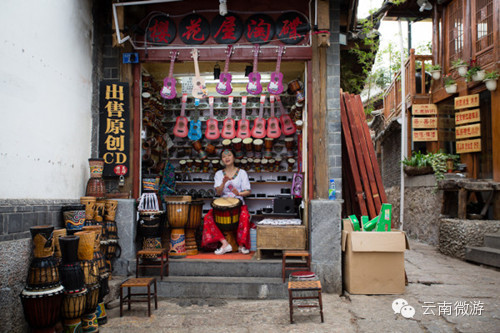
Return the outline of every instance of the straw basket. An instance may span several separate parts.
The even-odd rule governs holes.
[[[75,235],[80,237],[80,239],[78,249],[78,256],[79,260],[92,260],[93,258],[94,246],[96,237],[95,232],[91,231],[79,231],[81,232],[76,232]]]

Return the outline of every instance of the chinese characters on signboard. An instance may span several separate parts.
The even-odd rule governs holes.
[[[129,102],[129,84],[120,82],[110,81],[101,81],[100,86],[100,100],[99,107],[100,115],[99,146],[100,154],[105,162],[103,176],[109,176],[126,175],[129,167],[129,142],[130,138],[129,119],[130,115]]]
[[[472,110],[461,111],[455,113],[455,122],[456,150],[458,154],[464,153],[479,152],[481,151],[481,137],[480,109],[474,109]],[[455,98],[454,101],[455,110],[460,110],[479,106],[479,94],[474,94]],[[477,138],[475,139],[469,139],[471,138]],[[466,139],[468,140],[461,140]]]
[[[438,141],[438,130],[437,132],[438,123],[436,115],[437,115],[437,106],[434,104],[414,104],[412,107],[412,121],[413,141],[417,142],[426,141],[424,142],[434,141]],[[418,130],[420,129],[427,129],[425,130]]]
[[[304,40],[310,30],[310,25],[306,17],[298,12],[284,12],[275,21],[271,16],[264,14],[255,14],[248,17],[244,23],[235,13],[229,13],[224,16],[216,15],[210,22],[202,15],[195,13],[187,15],[180,20],[177,27],[173,19],[167,15],[162,13],[153,15],[147,20],[148,24],[145,28],[145,34],[146,42],[156,46],[162,46],[172,44],[177,36],[186,45],[196,45],[205,43],[211,37],[217,44],[234,44],[244,35],[247,42],[253,43],[264,44],[276,39],[285,44],[297,44]]]

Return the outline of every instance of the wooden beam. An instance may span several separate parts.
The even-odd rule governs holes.
[[[133,146],[132,173],[133,179],[132,198],[139,198],[140,188],[140,164],[141,158],[140,154],[141,144],[141,126],[142,122],[141,115],[141,83],[141,64],[133,64],[133,76],[134,80],[132,85],[133,95],[133,117],[132,121],[133,125]]]

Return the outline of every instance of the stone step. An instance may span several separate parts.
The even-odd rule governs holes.
[[[169,262],[170,276],[213,276],[236,277],[259,277],[276,278],[281,277],[281,260],[212,260],[180,259],[170,259]]]
[[[465,259],[474,262],[491,266],[500,268],[500,249],[493,248],[489,247],[466,247]]]
[[[484,246],[487,247],[493,248],[500,249],[500,233],[492,233],[488,234],[485,234],[484,237]]]

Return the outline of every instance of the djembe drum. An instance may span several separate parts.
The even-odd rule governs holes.
[[[37,226],[29,228],[32,237],[34,258],[31,262],[29,268],[27,282],[29,289],[34,290],[55,288],[59,283],[59,272],[57,268],[58,260],[53,257],[54,252],[53,231],[54,227],[46,225],[44,226]]]
[[[198,255],[198,249],[195,234],[198,227],[200,226],[202,217],[202,213],[204,202],[203,200],[194,200],[190,202],[189,218],[186,227],[186,252],[188,256],[194,255]]]
[[[218,228],[224,235],[226,239],[233,249],[233,253],[237,251],[238,247],[234,233],[238,227],[242,203],[240,199],[234,198],[219,198],[212,201],[211,205],[213,209],[213,213],[214,221]]]
[[[86,300],[88,292],[85,288],[83,290],[70,292],[66,291],[64,292],[64,296],[62,302],[61,317],[63,318],[64,332],[81,332],[81,318],[84,312],[86,305]]]
[[[85,216],[86,224],[90,225],[93,224],[96,212],[96,200],[98,200],[94,197],[83,196],[85,197],[80,197],[80,203],[85,206]]]
[[[148,249],[161,248],[161,236],[160,232],[161,228],[161,220],[163,211],[143,211],[139,213],[139,220],[138,224],[139,228],[139,235],[141,236],[142,244],[142,249]]]
[[[59,319],[60,315],[64,287],[60,285],[54,288],[37,291],[26,289],[23,290],[20,295],[21,301],[23,307],[25,319],[34,332],[41,331],[47,331],[51,330],[54,331],[54,327]]]
[[[96,283],[91,285],[87,285],[87,289],[86,300],[85,306],[84,313],[81,318],[83,332],[98,332],[98,321],[96,313],[97,307],[98,306],[99,288],[100,288],[99,283]]]
[[[67,230],[69,234],[81,230],[85,223],[86,217],[86,205],[75,205],[73,206],[66,206],[61,208],[64,223]]]
[[[167,199],[166,203],[167,211],[166,209],[168,223],[172,228],[171,232],[170,243],[169,256],[173,258],[181,258],[187,256],[186,249],[185,234],[184,229],[189,219],[190,205],[190,201],[170,201]]]
[[[67,231],[65,228],[61,228],[59,229],[55,229],[53,232],[54,252],[54,256],[59,262],[61,259],[62,255],[60,247],[59,239],[61,236],[65,236],[67,235]]]
[[[104,159],[100,158],[90,158],[89,161],[90,174],[90,178],[87,183],[86,192],[86,196],[90,196],[98,198],[104,197],[106,191],[104,179],[102,177],[104,166]]]

